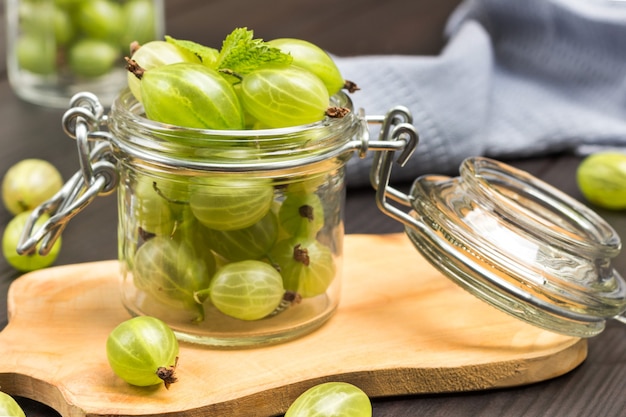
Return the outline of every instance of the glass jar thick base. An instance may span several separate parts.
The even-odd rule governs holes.
[[[331,318],[335,310],[331,309],[325,313],[308,322],[301,323],[296,327],[291,328],[271,333],[260,333],[256,335],[245,334],[239,335],[212,336],[200,335],[177,331],[174,331],[178,340],[184,342],[202,345],[209,347],[224,349],[253,348],[278,344],[293,340],[313,332],[322,326]]]
[[[227,317],[211,308],[206,308],[206,316],[202,322],[195,322],[187,317],[172,317],[171,310],[167,322],[168,326],[173,330],[179,341],[215,348],[224,349],[252,348],[277,344],[290,341],[315,331],[327,322],[336,311],[337,303],[330,300],[325,294],[305,301],[271,317],[248,322]],[[147,315],[160,317],[164,312],[152,309],[140,310],[131,308],[127,302],[126,309],[133,316]]]

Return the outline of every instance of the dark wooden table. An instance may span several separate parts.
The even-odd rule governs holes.
[[[460,0],[345,0],[340,2],[325,0],[296,2],[289,0],[276,0],[270,3],[239,0],[179,0],[166,2],[168,35],[218,46],[224,35],[235,27],[246,26],[255,30],[257,36],[267,39],[290,36],[308,39],[337,54],[346,55],[375,53],[436,54],[443,44],[442,28],[450,12]],[[559,378],[527,386],[489,391],[374,399],[374,417],[421,416],[587,416],[626,416],[626,329],[618,323],[609,323],[605,332],[589,341],[589,357],[580,367]],[[20,101],[12,93],[8,84],[5,65],[2,65],[0,75],[0,176],[12,164],[29,156],[50,160],[67,179],[78,167],[74,142],[63,135],[60,124],[62,110],[46,109]],[[98,199],[70,223],[64,235],[64,246],[57,265],[116,258],[117,251],[116,230],[117,213],[115,195]],[[345,224],[347,233],[386,233],[402,231],[402,226],[378,212],[370,189],[350,189],[348,193]],[[570,155],[552,155],[544,158],[506,161],[543,179],[580,200],[573,173],[581,159]],[[6,325],[6,293],[11,282],[19,276],[2,258],[0,262],[0,329]],[[57,415],[54,410],[28,399],[19,398],[28,417]],[[620,232],[626,231],[626,212],[597,211]],[[0,61],[4,64],[5,36],[3,19],[1,25]],[[4,229],[11,216],[4,208],[0,208],[0,228]],[[617,269],[626,276],[626,255],[616,261]]]

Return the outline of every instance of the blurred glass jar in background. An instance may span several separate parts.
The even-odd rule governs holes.
[[[163,0],[6,0],[7,26],[7,60],[9,81],[16,94],[23,99],[37,104],[66,109],[71,98],[76,92],[89,91],[97,95],[105,106],[109,106],[122,88],[126,86],[126,77],[123,57],[129,55],[130,42],[137,41],[142,44],[155,39],[162,39],[164,34],[164,21]]]

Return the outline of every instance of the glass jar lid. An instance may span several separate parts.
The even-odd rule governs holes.
[[[621,250],[620,239],[615,230],[593,211],[560,191],[522,171],[490,159],[475,156],[463,161],[459,177],[423,176],[416,180],[408,197],[413,210],[408,214],[414,221],[407,223],[407,234],[418,249],[432,264],[469,292],[494,306],[527,322],[555,332],[588,338],[602,331],[606,320],[622,313],[626,308],[626,281],[612,268],[611,261]]]

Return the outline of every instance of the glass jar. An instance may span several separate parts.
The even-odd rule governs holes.
[[[577,337],[592,337],[604,330],[607,320],[616,319],[626,323],[626,282],[612,266],[612,261],[621,251],[621,239],[615,230],[595,212],[571,197],[525,172],[491,159],[480,157],[469,157],[461,164],[459,177],[424,175],[415,180],[408,195],[401,193],[389,186],[389,168],[385,158],[379,159],[380,166],[373,168],[381,174],[376,179],[378,204],[382,211],[405,224],[407,235],[424,258],[451,279],[476,297],[517,318],[550,331]],[[412,209],[407,213],[388,203],[386,196]]]
[[[174,128],[147,120],[141,114],[142,108],[127,90],[115,101],[108,119],[110,132],[116,139],[114,151],[118,169],[119,245],[123,303],[132,315],[148,315],[162,318],[183,340],[218,346],[260,345],[290,339],[315,329],[330,317],[338,305],[340,291],[343,235],[344,165],[349,156],[342,148],[359,133],[360,124],[353,114],[332,121],[284,129],[217,131]],[[346,95],[336,96],[342,107],[351,107]]]
[[[124,56],[130,55],[130,45],[134,40],[141,44],[164,36],[163,0],[6,0],[7,26],[7,62],[10,85],[20,98],[34,103],[53,107],[66,108],[72,96],[80,91],[90,91],[96,94],[104,105],[109,106],[126,84],[126,74]]]
[[[331,98],[332,105],[348,110],[346,114],[303,126],[260,130],[208,130],[181,128],[145,119],[142,106],[127,88],[118,96],[107,115],[95,94],[81,93],[73,97],[62,121],[66,133],[76,140],[81,168],[65,185],[59,193],[32,212],[16,250],[20,253],[47,252],[69,220],[98,196],[118,191],[118,235],[122,302],[131,315],[149,315],[161,319],[172,328],[180,340],[217,347],[249,347],[283,342],[314,331],[331,317],[339,304],[343,255],[345,184],[345,164],[358,150],[361,157],[369,150],[399,151],[412,144],[398,159],[406,160],[418,140],[407,109],[392,108],[386,116],[365,117],[361,112],[354,112],[349,97],[341,92]],[[369,141],[368,124],[381,124],[380,140]],[[34,225],[43,214],[50,215],[37,230]]]

